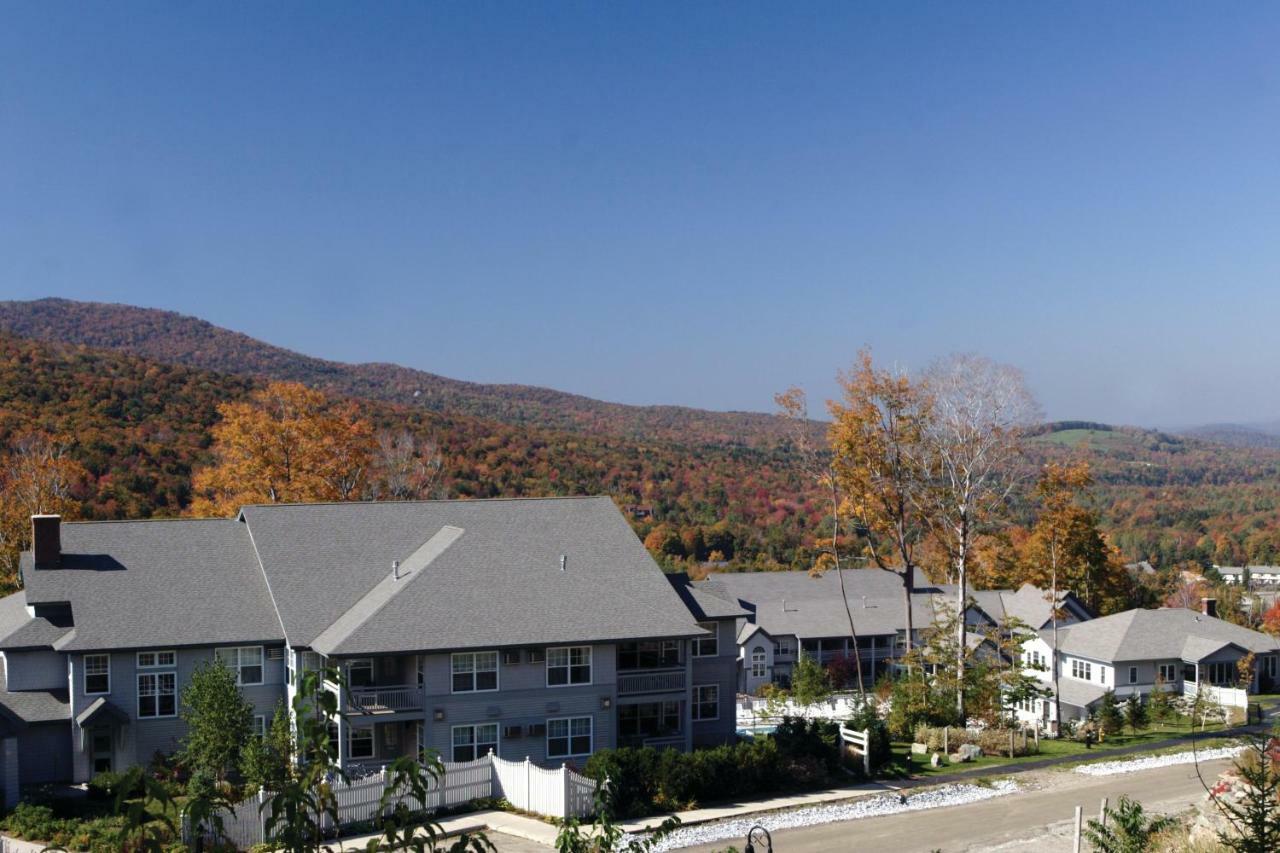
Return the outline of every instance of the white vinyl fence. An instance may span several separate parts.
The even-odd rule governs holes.
[[[1207,685],[1198,685],[1193,682],[1184,682],[1183,689],[1184,696],[1194,697],[1201,692],[1211,701],[1225,708],[1248,708],[1248,695],[1246,691],[1240,688],[1222,687]]]
[[[402,799],[415,810],[430,812],[465,804],[480,798],[502,797],[519,809],[559,818],[585,817],[594,810],[595,782],[564,766],[554,770],[542,768],[529,761],[515,762],[501,759],[491,752],[482,758],[463,763],[443,762],[444,773],[430,784],[426,801],[418,802],[406,789]],[[339,834],[344,828],[377,820],[384,792],[392,780],[392,775],[384,770],[350,781],[333,783],[333,792],[337,802],[338,822],[336,827],[328,814],[320,816],[321,827],[328,833]],[[225,838],[241,850],[266,841],[271,794],[262,792],[236,805],[232,814],[221,814]],[[394,795],[388,797],[385,812],[389,814],[402,797]],[[183,838],[191,843],[193,831],[184,815]]]

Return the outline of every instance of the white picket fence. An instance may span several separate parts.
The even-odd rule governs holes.
[[[585,817],[594,810],[595,783],[565,766],[552,770],[534,765],[531,761],[515,762],[501,759],[491,752],[482,758],[463,763],[443,762],[444,773],[430,784],[426,802],[419,801],[407,791],[388,797],[387,814],[402,800],[414,810],[430,812],[465,804],[481,798],[502,797],[519,809],[558,818]],[[337,804],[338,821],[336,827],[328,814],[320,816],[320,826],[327,834],[340,834],[343,828],[377,820],[384,792],[393,778],[384,769],[349,782],[335,782],[332,787]],[[266,825],[270,811],[270,794],[264,791],[237,804],[231,814],[222,813],[222,830],[227,840],[242,850],[267,841]],[[193,838],[192,829],[184,815],[183,834],[189,844]]]

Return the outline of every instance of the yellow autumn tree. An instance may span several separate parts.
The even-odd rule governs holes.
[[[246,401],[219,405],[220,420],[213,428],[215,464],[198,471],[193,478],[193,515],[227,515],[244,504],[259,503],[357,500],[365,496],[369,482],[369,470],[376,446],[372,427],[351,403],[332,403],[321,393],[298,383],[273,382]]]
[[[89,476],[86,470],[68,454],[69,442],[63,438],[42,433],[27,433],[17,437],[12,443],[7,454],[0,458],[0,592],[6,593],[18,588],[18,557],[21,552],[30,548],[31,516],[37,514],[58,514],[66,518],[77,518],[81,504],[71,492]]]
[[[930,485],[926,429],[932,416],[932,402],[924,387],[902,373],[875,367],[869,352],[863,351],[853,369],[840,376],[841,398],[828,404],[832,420],[829,432],[833,473],[845,504],[844,511],[857,528],[867,532],[865,540],[869,558],[878,568],[902,572],[907,652],[911,651],[913,626],[911,600],[918,565],[917,552],[929,529],[922,511]]]

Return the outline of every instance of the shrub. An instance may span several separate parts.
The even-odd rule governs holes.
[[[586,762],[585,773],[594,780],[608,779],[606,804],[614,816],[640,816],[658,811],[677,810],[708,802],[792,789],[802,789],[825,785],[838,768],[838,726],[833,722],[786,719],[773,737],[766,737],[684,753],[674,750],[657,751],[651,748],[624,748],[598,751]]]
[[[986,755],[1008,755],[1011,733],[1013,738],[1015,756],[1030,754],[1034,745],[1029,740],[1024,748],[1022,735],[1018,730],[1006,728],[992,728],[977,730],[953,727],[948,729],[944,739],[944,731],[941,727],[919,726],[915,733],[915,742],[925,744],[930,751],[941,751],[945,745],[953,753],[959,745],[978,745]]]
[[[129,784],[130,790],[124,792],[124,796],[129,797],[141,795],[141,791],[136,779],[130,782],[130,778],[125,775],[108,771],[96,774],[87,785],[90,796],[99,799],[114,801],[121,793],[124,786]]]
[[[873,705],[867,704],[845,722],[846,727],[856,730],[867,730],[869,739],[870,766],[873,774],[893,760],[892,747],[892,740],[887,724],[877,713]],[[860,762],[853,767],[860,775],[863,769]]]

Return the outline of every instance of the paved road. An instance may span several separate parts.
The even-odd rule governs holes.
[[[1038,853],[1054,853],[1071,850],[1071,820],[1075,805],[1083,806],[1087,817],[1096,815],[1102,796],[1114,803],[1122,793],[1142,802],[1149,809],[1165,812],[1178,811],[1205,797],[1192,765],[1179,765],[1149,771],[1104,777],[1090,777],[1069,772],[1046,773],[1020,780],[1020,784],[1035,783],[1038,788],[980,803],[796,829],[780,830],[773,835],[775,853],[828,853],[832,851],[919,853],[940,850],[944,853],[975,853],[979,851],[1034,851]],[[733,839],[687,849],[699,853],[723,850],[732,843],[742,848],[742,840]],[[1212,779],[1230,764],[1229,760],[1205,763],[1201,768],[1206,779]]]

